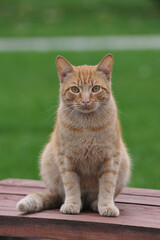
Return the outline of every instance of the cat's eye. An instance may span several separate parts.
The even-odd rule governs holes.
[[[72,88],[71,86],[71,91],[74,93],[78,93],[80,91],[78,87],[74,86]]]
[[[97,92],[100,90],[100,86],[99,85],[95,85],[92,89],[92,92],[96,93]]]

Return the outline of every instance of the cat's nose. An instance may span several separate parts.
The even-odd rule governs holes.
[[[88,105],[90,102],[89,98],[88,100],[82,100],[82,102],[84,105]]]

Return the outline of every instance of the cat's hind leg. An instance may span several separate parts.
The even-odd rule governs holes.
[[[42,154],[40,163],[41,167],[41,175],[48,191],[44,192],[38,192],[32,193],[28,195],[24,198],[22,199],[18,202],[16,207],[18,211],[25,212],[35,212],[40,211],[45,209],[61,207],[60,206],[62,203],[62,182],[60,178],[59,171],[56,164],[51,144],[47,144]]]
[[[98,199],[95,199],[95,200],[91,202],[90,207],[93,212],[98,212]]]

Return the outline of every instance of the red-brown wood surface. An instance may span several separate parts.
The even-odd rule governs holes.
[[[17,179],[9,179],[0,181],[0,236],[30,237],[39,238],[49,238],[66,240],[67,239],[85,239],[92,240],[101,238],[101,240],[106,239],[114,240],[119,239],[155,239],[160,240],[160,190],[141,189],[131,188],[125,188],[121,194],[116,198],[116,204],[120,210],[120,216],[116,218],[111,218],[103,217],[98,214],[90,212],[82,212],[78,215],[64,215],[60,213],[58,209],[52,210],[48,210],[37,213],[27,214],[20,214],[15,208],[17,201],[27,194],[32,192],[41,191],[46,191],[44,185],[41,181]]]

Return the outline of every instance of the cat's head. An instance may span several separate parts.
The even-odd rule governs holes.
[[[60,94],[61,100],[65,105],[69,109],[75,109],[80,112],[88,113],[102,109],[107,103],[110,97],[111,93],[111,78],[113,63],[113,58],[111,54],[108,54],[102,59],[98,65],[92,66],[85,65],[81,66],[74,66],[71,64],[64,58],[60,56],[57,57],[56,62],[59,77],[60,81]]]

